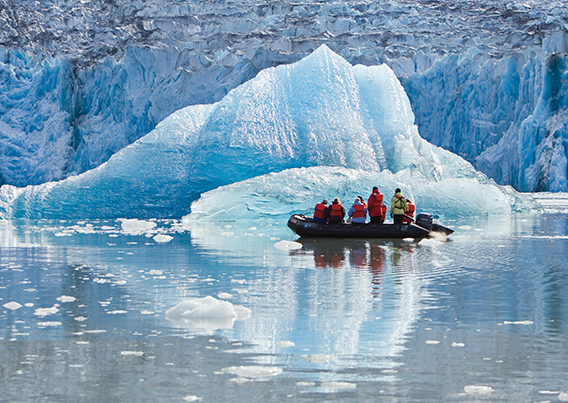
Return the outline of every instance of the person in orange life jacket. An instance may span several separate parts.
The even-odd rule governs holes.
[[[412,201],[407,199],[406,201],[407,201],[408,210],[404,217],[403,218],[403,223],[405,224],[409,224],[413,222],[415,213],[415,206],[412,202]]]
[[[375,186],[370,197],[368,199],[368,210],[370,218],[370,224],[383,224],[386,212],[386,210],[383,214],[383,200],[384,196],[379,192],[378,187]]]
[[[343,221],[345,214],[345,209],[340,202],[338,198],[335,198],[332,203],[328,207],[326,210],[327,219],[330,224],[339,224],[343,223]]]
[[[364,200],[362,196],[357,196],[357,197],[360,201],[363,206],[367,209],[368,209],[368,205],[367,204]]]
[[[363,204],[362,204],[360,199],[357,197],[353,205],[350,209],[348,213],[349,217],[351,217],[351,222],[354,224],[365,224],[366,218],[367,210]]]
[[[326,211],[328,202],[326,198],[320,203],[316,204],[313,216],[314,221],[318,223],[325,223],[327,218],[326,215]]]
[[[402,225],[404,216],[408,211],[408,206],[405,198],[402,194],[400,189],[397,188],[391,202],[391,217],[393,217],[395,225]]]

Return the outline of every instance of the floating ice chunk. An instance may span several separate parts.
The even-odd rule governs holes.
[[[428,340],[424,343],[428,344],[433,345],[439,344],[441,342],[437,340]]]
[[[282,241],[276,242],[274,245],[275,248],[281,250],[297,250],[302,248],[303,246],[301,243],[293,241],[288,241],[284,240]]]
[[[464,389],[467,394],[476,396],[481,395],[487,395],[492,394],[493,390],[490,386],[476,385],[469,385],[464,387]]]
[[[316,385],[315,382],[305,381],[298,381],[296,384],[297,386],[302,387],[314,387]]]
[[[558,395],[558,399],[561,401],[568,401],[568,393],[566,392],[562,392]]]
[[[504,321],[503,323],[507,325],[507,324],[516,325],[530,325],[534,324],[534,322],[529,320],[524,320],[526,321]]]
[[[321,385],[322,388],[330,389],[333,391],[341,389],[356,389],[357,385],[356,383],[344,382],[334,381],[330,381],[332,382],[322,382]]]
[[[246,319],[247,315],[250,316],[251,311],[247,308],[236,306],[227,301],[221,301],[211,296],[207,296],[203,298],[194,298],[184,300],[174,307],[166,311],[166,318],[178,326],[186,328],[208,332],[212,332],[219,329],[228,329],[232,328],[235,320]]]
[[[465,344],[460,342],[454,342],[450,345],[453,347],[465,347]]]
[[[121,225],[123,232],[130,234],[141,234],[156,227],[157,224],[154,222],[142,220],[134,219],[127,219],[122,221]]]
[[[34,315],[42,317],[54,314],[58,312],[60,310],[56,307],[58,306],[57,304],[52,307],[48,308],[37,308],[34,313]]]
[[[120,354],[124,356],[136,356],[140,357],[140,356],[144,355],[144,352],[140,351],[121,351]]]
[[[76,298],[72,296],[69,296],[63,295],[55,299],[61,302],[72,302],[76,301]]]
[[[59,326],[63,323],[56,321],[49,321],[45,322],[38,322],[38,326],[41,327],[52,327]]]
[[[158,243],[165,243],[170,242],[173,238],[173,237],[169,235],[160,234],[153,237],[153,240]]]
[[[107,312],[107,314],[125,314],[128,312],[125,310],[115,310]]]
[[[202,398],[194,395],[189,395],[184,397],[181,399],[187,402],[192,402],[202,400]]]
[[[83,316],[77,316],[79,317],[75,317],[74,320],[79,322],[83,322],[83,321],[87,320],[87,318]]]
[[[261,379],[273,377],[278,375],[283,372],[282,368],[273,366],[233,366],[231,367],[223,368],[222,371],[229,374],[236,375],[241,378],[250,379]]]
[[[17,302],[13,301],[12,301],[2,305],[6,308],[12,310],[16,310],[23,306]]]
[[[294,347],[295,345],[295,343],[290,341],[281,341],[276,344],[279,347],[286,348],[290,347]]]
[[[232,294],[224,292],[220,292],[218,295],[218,298],[223,299],[230,299],[234,297]]]
[[[321,353],[319,354],[310,355],[306,357],[305,356],[305,360],[311,362],[317,363],[321,363],[328,362],[331,358],[332,357],[326,354]]]

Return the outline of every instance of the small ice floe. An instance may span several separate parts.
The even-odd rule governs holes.
[[[561,392],[560,394],[559,392],[558,399],[561,401],[568,401],[568,392]]]
[[[34,315],[41,317],[43,317],[57,313],[60,310],[56,307],[58,307],[58,304],[55,304],[55,305],[49,308],[37,308],[34,313]]]
[[[39,322],[37,323],[38,327],[52,327],[59,326],[63,323],[62,322],[54,321],[47,321],[45,322]]]
[[[294,347],[295,345],[295,343],[290,341],[281,341],[276,344],[279,347],[285,348]]]
[[[347,382],[335,381],[332,381],[328,382],[322,382],[321,385],[322,388],[327,389],[331,392],[334,392],[340,390],[352,389],[356,389],[357,385],[356,383]]]
[[[80,322],[86,321],[87,319],[86,317],[82,316],[77,316],[79,317],[75,317],[74,320]]]
[[[315,382],[305,381],[298,381],[296,384],[297,386],[302,387],[313,387],[317,384]]]
[[[128,312],[125,310],[114,310],[112,311],[108,311],[107,314],[114,314],[112,315],[119,314],[125,314]]]
[[[57,300],[64,303],[67,302],[72,302],[76,301],[76,298],[72,296],[69,296],[63,295],[61,296],[56,298],[56,300]]]
[[[436,345],[440,343],[440,341],[438,340],[428,340],[424,343],[432,345]]]
[[[328,362],[331,358],[332,357],[326,354],[321,353],[319,354],[310,355],[306,357],[305,356],[305,360],[309,362],[319,363],[323,363]]]
[[[145,352],[140,351],[122,351],[119,353],[123,356],[135,356],[139,357],[145,354],[143,353]]]
[[[2,306],[4,307],[11,310],[16,310],[22,307],[22,305],[17,302],[13,301],[6,303]]]
[[[224,368],[223,367],[222,371],[229,374],[238,376],[233,380],[238,383],[242,383],[253,380],[266,380],[282,373],[283,371],[280,367],[270,366],[256,366],[235,366]]]
[[[218,295],[218,298],[223,299],[229,299],[233,298],[233,295],[229,293],[224,292],[220,292]]]
[[[301,243],[293,241],[282,240],[282,241],[277,242],[273,245],[276,249],[283,250],[298,250],[302,248],[303,246]]]
[[[451,346],[454,347],[465,347],[465,344],[460,342],[452,342]]]
[[[121,225],[123,232],[128,234],[135,235],[139,235],[144,233],[155,228],[157,224],[154,222],[135,219],[126,219],[121,221]]]
[[[247,319],[251,314],[250,309],[240,306],[236,306],[227,301],[221,301],[211,296],[207,296],[203,298],[193,298],[184,300],[174,307],[166,311],[166,318],[177,326],[181,327],[209,333],[219,329],[232,329],[235,320]]]
[[[160,243],[165,243],[170,242],[173,238],[172,236],[163,234],[158,234],[160,235],[157,235],[152,238],[155,242]]]
[[[526,321],[504,321],[503,323],[506,325],[530,325],[534,324],[534,322],[529,320],[524,320]]]
[[[467,394],[475,396],[490,395],[493,391],[493,390],[490,386],[478,385],[469,385],[464,387],[464,390]]]
[[[203,399],[194,395],[189,395],[184,397],[181,399],[187,402],[193,402],[198,401]]]

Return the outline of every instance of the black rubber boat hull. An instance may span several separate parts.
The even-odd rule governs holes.
[[[316,223],[304,216],[298,215],[293,215],[288,221],[288,227],[299,236],[304,237],[335,238],[377,238],[400,239],[409,238],[420,239],[426,237],[431,232],[426,229],[414,224],[402,225],[387,224],[377,225],[367,224],[363,225],[343,224],[322,224]]]

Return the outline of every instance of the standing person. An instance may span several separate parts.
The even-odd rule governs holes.
[[[403,223],[406,224],[410,224],[414,221],[415,211],[415,206],[411,200],[407,199],[406,201],[407,201],[408,210],[403,219]]]
[[[326,210],[327,217],[330,224],[342,224],[345,216],[345,209],[336,197]]]
[[[384,217],[382,209],[384,196],[379,192],[378,187],[374,186],[371,195],[368,199],[368,210],[370,218],[370,223],[378,225],[383,223]]]
[[[408,210],[408,206],[405,198],[401,192],[400,188],[397,188],[391,202],[391,216],[393,217],[395,225],[403,225],[403,219],[405,214]]]
[[[320,203],[316,204],[313,216],[314,221],[318,223],[324,224],[326,220],[326,211],[328,202],[326,198]]]
[[[366,218],[367,210],[361,201],[359,197],[357,197],[353,205],[350,209],[348,213],[349,217],[351,217],[351,222],[354,224],[366,224]]]

